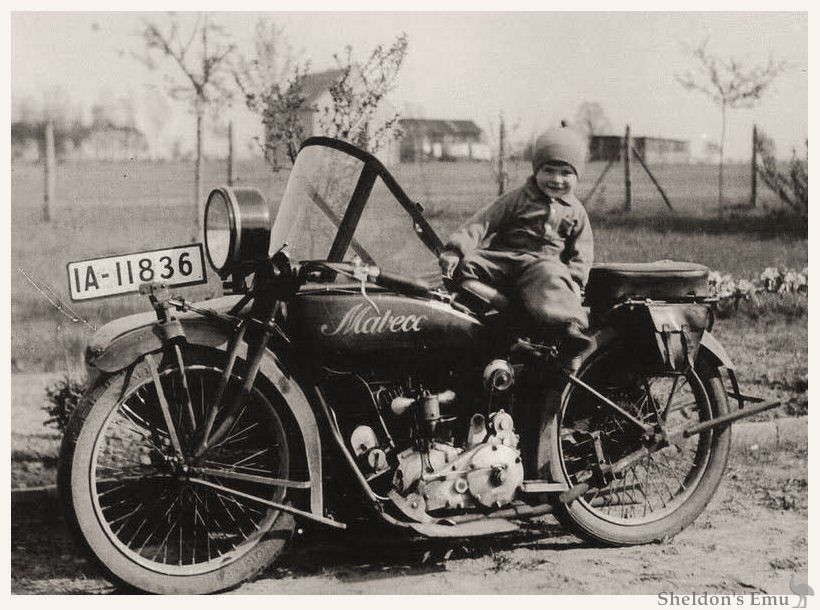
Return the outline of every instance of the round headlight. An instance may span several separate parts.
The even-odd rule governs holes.
[[[211,267],[223,278],[254,263],[267,258],[270,233],[270,210],[261,192],[254,188],[221,186],[211,191],[206,202],[204,224],[205,249]]]

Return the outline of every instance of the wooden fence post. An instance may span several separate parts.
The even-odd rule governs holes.
[[[756,123],[754,126],[753,124],[752,145],[751,176],[752,181],[751,186],[751,207],[755,209],[757,201],[757,137],[758,139]]]
[[[498,189],[498,196],[502,195],[506,190],[507,176],[505,164],[506,150],[506,129],[503,112],[499,114],[499,144],[497,177]]]
[[[54,123],[50,120],[46,122],[44,129],[44,196],[42,214],[42,218],[45,223],[51,221],[51,214],[50,210],[55,198],[55,184],[56,162],[54,134]]]
[[[234,182],[234,149],[233,126],[233,122],[231,121],[228,126],[228,148],[227,171],[227,182],[228,186],[233,186]]]
[[[624,166],[625,188],[625,198],[624,209],[627,213],[632,211],[633,196],[632,183],[632,174],[631,170],[632,164],[632,144],[631,129],[627,124],[624,139]]]

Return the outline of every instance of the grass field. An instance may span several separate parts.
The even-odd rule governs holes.
[[[59,313],[18,271],[18,267],[50,286],[67,301],[66,262],[87,258],[184,244],[190,240],[193,226],[192,166],[184,163],[63,163],[56,172],[57,195],[50,224],[40,221],[43,183],[42,166],[21,164],[11,166],[11,268],[12,370],[31,372],[60,370],[78,365],[90,328]],[[717,169],[711,166],[660,166],[652,169],[676,208],[670,212],[639,167],[635,171],[633,214],[623,214],[623,170],[615,166],[588,205],[594,229],[597,261],[693,260],[741,278],[752,278],[768,265],[803,269],[808,263],[806,222],[777,212],[781,208],[772,195],[762,190],[758,210],[739,209],[749,199],[748,166],[730,166],[726,172],[727,213],[717,218]],[[807,336],[806,305],[804,300],[769,303],[770,317],[750,312],[718,325],[717,332],[752,382],[768,388],[787,388],[805,404]],[[397,179],[411,197],[423,205],[430,220],[442,237],[461,223],[476,207],[494,198],[495,188],[489,166],[476,163],[402,165],[395,171]],[[145,300],[134,295],[81,303],[74,308],[82,317],[97,326],[117,316],[147,308]],[[258,186],[272,202],[279,200],[287,173],[272,174],[260,160],[241,164],[236,171],[239,184]],[[206,190],[224,181],[224,163],[211,162],[204,173]],[[222,291],[215,275],[207,286],[179,290],[188,297],[209,297]],[[578,188],[583,198],[603,169],[603,164],[590,164]],[[528,166],[522,163],[511,168],[511,185],[517,185],[528,175]]]

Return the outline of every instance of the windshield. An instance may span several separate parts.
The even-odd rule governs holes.
[[[296,159],[272,228],[269,253],[275,252],[287,243],[289,254],[296,260],[324,259],[338,261],[349,260],[356,256],[383,269],[414,276],[437,273],[436,255],[441,250],[441,242],[427,222],[380,162],[370,155],[342,142],[325,138],[312,138],[307,141]]]

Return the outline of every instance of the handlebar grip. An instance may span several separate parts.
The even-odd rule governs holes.
[[[427,283],[410,277],[383,271],[380,271],[372,280],[378,285],[401,293],[410,294],[428,294],[431,289]]]

